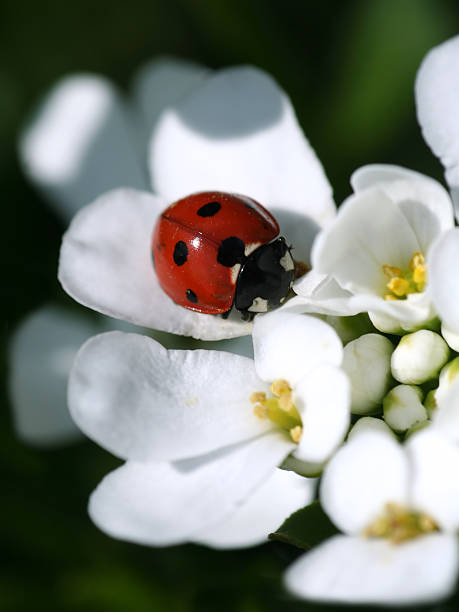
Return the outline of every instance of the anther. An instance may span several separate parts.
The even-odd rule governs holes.
[[[384,274],[390,279],[398,277],[400,277],[404,274],[400,268],[385,264],[382,266]]]
[[[410,291],[410,285],[409,281],[403,278],[397,277],[391,280],[387,285],[387,286],[396,296],[401,297],[407,295]]]
[[[253,413],[258,417],[262,419],[267,418],[268,416],[268,409],[262,405],[260,404],[256,404],[253,409]]]
[[[259,391],[261,392],[253,392],[249,398],[251,403],[257,403],[262,402],[266,400],[266,393]]]
[[[292,428],[291,428],[289,433],[292,439],[295,443],[299,443],[300,439],[301,439],[303,430],[301,426],[296,426]]]
[[[290,387],[287,381],[283,379],[276,379],[272,384],[270,388],[271,392],[276,396],[279,397],[283,394],[291,391]]]

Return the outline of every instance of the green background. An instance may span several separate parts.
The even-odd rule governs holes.
[[[152,57],[166,54],[193,60],[213,68],[251,62],[271,73],[290,95],[303,128],[322,161],[339,202],[350,192],[348,177],[357,166],[372,162],[398,163],[442,179],[441,167],[424,144],[415,118],[413,84],[418,65],[429,48],[459,32],[459,4],[456,0],[267,1],[131,0],[127,2],[64,2],[56,0],[36,2],[3,2],[0,11],[0,168],[2,219],[0,226],[1,270],[2,345],[6,350],[10,335],[26,314],[51,298],[79,310],[59,289],[56,279],[57,257],[63,226],[47,204],[23,178],[16,157],[17,132],[36,101],[57,78],[74,71],[91,71],[105,74],[126,90],[135,68]],[[156,550],[110,540],[93,526],[86,515],[87,496],[104,474],[118,464],[114,458],[90,442],[56,450],[39,450],[24,446],[13,434],[6,385],[2,385],[0,440],[1,483],[0,526],[2,568],[0,578],[0,611],[144,611],[245,612],[311,610],[320,606],[295,601],[280,588],[281,572],[298,553],[286,545],[277,542],[243,552],[218,552],[192,545]],[[7,350],[1,353],[5,381],[8,374]],[[455,608],[456,602],[446,603],[435,609]]]

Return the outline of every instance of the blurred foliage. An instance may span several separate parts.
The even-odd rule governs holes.
[[[55,275],[62,225],[21,174],[16,157],[17,132],[36,101],[59,76],[76,71],[100,72],[126,88],[134,69],[153,56],[168,54],[187,58],[215,68],[232,64],[253,63],[270,72],[291,96],[300,121],[323,162],[339,203],[349,192],[349,174],[361,164],[378,161],[402,164],[441,178],[441,168],[423,143],[414,112],[413,81],[420,61],[429,48],[459,31],[459,4],[454,0],[327,0],[321,2],[260,0],[132,0],[128,3],[44,0],[38,3],[3,0],[0,12],[0,175],[3,208],[0,241],[2,252],[2,371],[7,375],[7,338],[24,315],[51,297],[76,309],[58,288]],[[294,601],[281,590],[280,573],[299,552],[276,541],[259,548],[241,552],[218,552],[190,545],[159,551],[110,540],[91,524],[86,514],[87,495],[107,471],[115,466],[115,459],[88,442],[62,450],[40,451],[23,446],[13,434],[6,390],[3,384],[0,441],[2,495],[0,609],[8,611],[93,611],[250,612],[312,610],[319,607]]]
[[[298,510],[290,515],[276,531],[269,535],[270,539],[290,544],[304,550],[308,550],[316,546],[325,540],[339,533],[339,531],[324,512],[318,500],[306,507]]]

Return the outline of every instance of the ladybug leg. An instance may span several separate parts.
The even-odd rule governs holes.
[[[257,313],[246,310],[241,310],[240,312],[242,321],[251,322],[254,318]]]
[[[221,318],[226,320],[229,316],[232,310],[232,308],[229,309],[229,310],[225,312],[220,314]]]
[[[302,261],[298,261],[294,260],[294,278],[297,279],[301,277],[306,274],[310,270],[310,266],[306,263]]]

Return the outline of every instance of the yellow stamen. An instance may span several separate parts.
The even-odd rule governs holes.
[[[375,537],[387,539],[394,544],[397,544],[427,533],[438,531],[438,527],[433,519],[427,515],[420,512],[409,510],[397,504],[392,503],[388,503],[382,516],[378,517],[364,532],[365,537]]]
[[[422,287],[424,287],[426,282],[426,265],[422,264],[416,267],[413,272],[413,278],[414,282],[418,285],[422,285]]]
[[[276,379],[272,384],[270,388],[270,389],[274,396],[280,397],[282,394],[291,392],[290,386],[289,386],[288,382],[283,379]]]
[[[384,274],[390,279],[397,277],[402,277],[403,273],[401,269],[397,267],[391,266],[385,264],[382,266]]]
[[[300,440],[302,436],[303,428],[300,426],[296,426],[290,429],[290,435],[292,439],[295,443],[299,443]]]
[[[414,271],[418,266],[424,265],[425,262],[424,257],[420,252],[415,252],[411,258],[409,266],[410,270]]]
[[[289,412],[293,405],[292,395],[291,392],[286,392],[281,395],[278,400],[279,406],[283,411]]]
[[[409,281],[403,278],[398,277],[391,279],[391,280],[387,285],[388,289],[389,289],[398,297],[406,296],[410,291],[410,285]]]
[[[253,413],[258,417],[263,419],[268,417],[268,411],[264,406],[260,404],[256,404],[253,409]]]
[[[406,299],[409,294],[421,292],[424,290],[427,279],[427,271],[424,256],[419,252],[415,252],[411,258],[408,269],[403,270],[398,267],[386,264],[382,265],[382,269],[385,276],[390,279],[386,286],[391,292],[384,295],[384,300]]]
[[[250,402],[253,403],[258,403],[266,400],[266,393],[262,392],[255,392],[251,394],[250,398]]]
[[[287,381],[279,379],[272,383],[270,390],[274,397],[267,397],[264,392],[255,392],[250,395],[250,402],[256,404],[253,409],[253,413],[260,418],[267,418],[284,430],[290,434],[292,439],[297,443],[301,437],[302,431],[302,423],[301,418],[293,402],[292,391]]]

